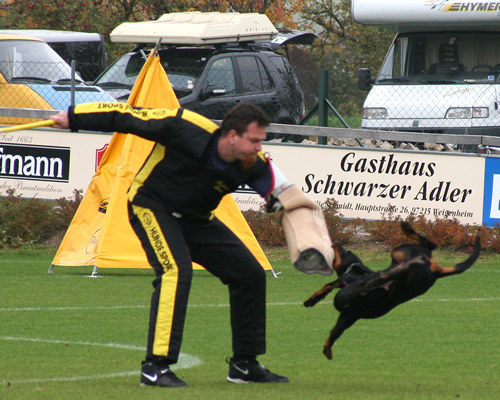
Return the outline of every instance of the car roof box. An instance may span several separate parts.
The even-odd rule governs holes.
[[[228,13],[212,12],[195,12],[168,13],[153,21],[137,22],[126,22],[119,25],[111,32],[110,37],[112,42],[154,44],[160,39],[163,44],[197,45],[250,41],[261,39],[271,39],[279,33],[265,14],[232,12]]]
[[[317,35],[313,33],[309,32],[283,29],[279,29],[279,34],[272,39],[264,39],[256,40],[253,47],[257,47],[263,49],[271,50],[275,51],[281,46],[286,45],[290,45],[294,44],[299,45],[308,45],[312,44],[317,37]]]

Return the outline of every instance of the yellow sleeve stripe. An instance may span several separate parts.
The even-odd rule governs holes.
[[[219,127],[218,125],[209,119],[199,114],[189,110],[185,109],[184,108],[181,118],[205,130],[211,134],[215,132]]]
[[[125,114],[129,114],[137,118],[144,120],[160,119],[174,116],[178,113],[178,109],[141,109],[135,108],[125,103],[115,102],[96,102],[92,103],[86,103],[80,104],[74,107],[74,114],[81,114],[103,112],[119,112]]]

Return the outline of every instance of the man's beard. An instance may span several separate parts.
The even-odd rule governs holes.
[[[254,166],[256,162],[257,158],[257,155],[248,155],[241,159],[240,164],[243,170],[248,170]]]

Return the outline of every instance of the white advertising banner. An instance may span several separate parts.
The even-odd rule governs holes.
[[[440,153],[319,146],[267,143],[263,146],[291,183],[295,183],[316,202],[321,203],[333,197],[338,203],[340,212],[345,218],[380,219],[388,216],[389,212],[404,219],[409,215],[423,215],[428,219],[449,217],[455,218],[462,223],[492,225],[499,222],[499,192],[500,160],[457,153]],[[36,129],[0,134],[0,196],[6,196],[9,189],[14,189],[16,195],[30,198],[35,196],[42,199],[55,199],[72,196],[75,189],[86,190],[111,137],[110,133],[75,133],[50,129]],[[263,204],[263,199],[249,188],[240,188],[233,196],[241,210],[259,210]]]
[[[423,215],[428,219],[449,217],[468,224],[482,224],[485,158],[454,153],[434,153],[352,148],[335,148],[323,146],[304,146],[265,144],[264,151],[269,152],[272,158],[291,183],[295,183],[316,202],[321,203],[330,198],[335,199],[338,203],[340,213],[346,218],[358,218],[375,220],[387,217],[392,210],[393,216],[399,216],[404,219],[411,214],[416,215]],[[243,188],[233,195],[241,209],[259,209],[264,202],[257,194]]]
[[[99,133],[74,133],[66,131],[36,129],[38,130],[25,130],[8,133],[0,133],[0,196],[6,196],[8,190],[13,189],[15,194],[28,198],[35,197],[43,199],[55,199],[73,197],[73,190],[86,190],[94,174],[99,161],[107,145],[111,139],[111,134]]]

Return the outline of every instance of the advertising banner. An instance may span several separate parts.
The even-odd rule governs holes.
[[[14,189],[16,194],[26,198],[55,199],[72,197],[75,189],[86,191],[102,153],[102,149],[110,142],[111,135],[103,133],[74,133],[66,131],[58,131],[46,129],[37,129],[35,130],[25,130],[8,133],[0,133],[0,196],[6,196],[8,189]]]
[[[424,152],[359,148],[340,148],[325,146],[267,143],[263,146],[290,181],[296,184],[317,202],[321,203],[332,197],[339,203],[339,210],[345,218],[381,219],[391,212],[393,216],[423,215],[430,219],[447,217],[454,218],[465,224],[484,224],[490,226],[500,222],[500,158],[493,156],[485,157],[471,154]],[[48,129],[38,129],[9,133],[0,133],[0,196],[5,196],[8,189],[14,189],[17,195],[50,199],[73,196],[73,190],[78,189],[86,190],[105,149],[111,140],[111,134],[86,132],[78,133]],[[259,210],[263,204],[263,199],[250,188],[242,187],[232,195],[241,211],[250,209]]]
[[[492,226],[496,224],[500,225],[500,158],[487,158],[485,166],[485,190],[484,201],[483,222],[485,225]]]
[[[354,148],[335,148],[319,146],[302,146],[266,144],[263,151],[269,152],[272,158],[291,183],[295,183],[316,202],[321,203],[330,198],[335,199],[338,203],[340,213],[346,218],[359,218],[377,220],[389,215],[399,216],[403,219],[410,215],[424,215],[427,219],[452,217],[465,224],[481,224],[483,220],[483,203],[485,158],[455,153],[440,153],[400,151]],[[233,195],[241,209],[259,209],[263,202],[258,195],[247,188],[243,188]],[[498,163],[491,167],[499,174]]]

